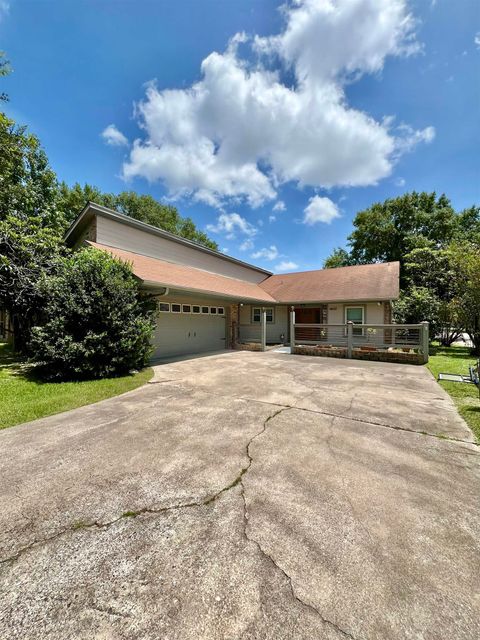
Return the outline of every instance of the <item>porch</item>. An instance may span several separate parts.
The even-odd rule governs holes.
[[[280,306],[273,308],[246,306],[240,305],[238,329],[235,333],[236,338],[233,342],[234,348],[264,351],[273,346],[290,346],[292,354],[308,355],[417,364],[422,364],[428,362],[428,323],[401,325],[382,322],[364,323],[366,305],[354,305],[344,304],[340,311],[346,322],[328,322],[328,305],[294,307]],[[356,319],[346,321],[350,317]]]

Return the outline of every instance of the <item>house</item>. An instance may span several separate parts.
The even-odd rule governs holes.
[[[392,322],[391,302],[399,296],[399,263],[395,262],[275,275],[264,269],[231,257],[96,204],[89,201],[66,234],[67,245],[74,247],[89,245],[131,263],[133,272],[146,290],[157,296],[158,302],[157,326],[153,337],[155,358],[214,351],[259,342],[262,317],[266,320],[266,342],[272,344],[289,343],[289,310],[295,309],[296,323],[343,324],[347,322],[380,324]]]

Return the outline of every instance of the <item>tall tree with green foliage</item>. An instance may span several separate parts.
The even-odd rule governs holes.
[[[461,335],[462,330],[458,323],[458,317],[451,304],[457,290],[458,284],[449,249],[435,249],[429,246],[415,249],[404,256],[404,279],[405,285],[400,298],[394,305],[395,316],[399,322],[418,323],[428,319],[432,336],[437,335],[443,345],[449,346]]]
[[[382,203],[376,203],[356,215],[353,222],[354,230],[348,239],[351,250],[352,261],[359,264],[379,262],[398,261],[403,265],[405,256],[415,248],[429,246],[437,248],[446,247],[456,235],[456,214],[448,198],[442,194],[439,198],[435,193],[413,192],[393,199],[388,199]]]
[[[455,240],[458,242],[467,242],[475,245],[480,248],[480,206],[472,206],[460,212],[457,218],[457,227],[455,235]]]
[[[8,311],[13,327],[13,346],[16,351],[25,352],[31,327],[37,319],[44,302],[43,295],[39,288],[39,282],[44,275],[52,273],[56,267],[56,261],[63,251],[60,237],[56,230],[43,226],[41,218],[33,216],[26,218],[10,215],[0,221],[0,307]]]
[[[65,225],[62,213],[58,207],[58,187],[55,173],[50,167],[47,157],[36,136],[28,132],[26,127],[17,126],[13,120],[7,118],[5,114],[0,113],[0,220],[4,220],[9,216],[15,216],[24,220],[31,218],[36,218],[41,226],[60,232],[64,229]]]
[[[456,273],[457,285],[456,292],[451,304],[462,326],[471,339],[473,346],[472,353],[480,356],[480,253],[479,246],[473,243],[458,243],[451,246],[451,260]]]
[[[42,274],[51,272],[61,250],[61,236],[64,226],[63,216],[57,207],[57,180],[37,137],[27,132],[26,127],[20,127],[0,112],[0,221],[0,307],[8,311],[14,328],[14,345],[17,350],[24,351],[28,337],[29,330],[41,306],[41,296],[38,290],[38,282]]]

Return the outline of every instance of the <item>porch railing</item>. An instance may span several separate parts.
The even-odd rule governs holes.
[[[261,324],[239,324],[238,329],[238,338],[240,342],[261,342],[262,335],[261,334]]]
[[[429,342],[428,323],[414,324],[310,324],[295,323],[294,314],[292,314],[290,324],[290,336],[291,346],[311,345],[342,348],[346,349],[346,357],[351,358],[354,350],[369,351],[408,351],[412,350],[424,356],[424,361],[428,362],[428,346]]]

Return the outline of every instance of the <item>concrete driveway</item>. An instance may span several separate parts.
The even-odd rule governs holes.
[[[0,432],[1,461],[0,566],[0,639],[141,640],[292,639],[471,640],[480,636],[480,450],[444,392],[423,367],[305,357],[274,353],[233,353],[157,366],[152,384],[117,398]]]

